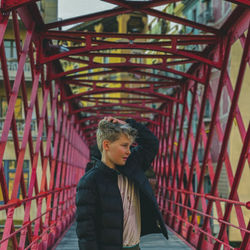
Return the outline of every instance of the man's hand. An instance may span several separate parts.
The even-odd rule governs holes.
[[[104,117],[104,120],[106,120],[110,122],[115,123],[126,124],[126,122],[110,116],[108,117]]]

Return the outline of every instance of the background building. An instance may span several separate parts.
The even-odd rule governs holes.
[[[136,33],[138,34],[147,32],[147,16],[140,13],[136,13],[126,14],[120,15],[88,22],[75,26],[69,29],[69,31],[76,31],[104,33],[108,32],[124,34],[131,34]],[[103,74],[95,76],[88,76],[86,77],[82,76],[77,79],[88,80],[87,84],[92,85],[91,80],[98,80],[101,82],[97,85],[103,87],[120,88],[123,81],[130,81],[137,80],[141,77],[139,75],[123,72],[122,73],[122,68],[119,74],[105,74],[103,66],[90,71],[89,70],[85,71],[86,74],[93,73],[103,72]],[[122,63],[123,59],[106,55],[108,56],[102,57],[95,57],[94,62],[99,63],[104,66],[110,64]],[[111,93],[99,95],[95,95],[94,97],[102,97],[111,102],[118,103],[120,98],[127,98],[129,94],[125,93],[120,93]],[[79,63],[78,61],[74,62],[70,62],[65,60],[63,63],[64,70],[66,71],[86,66],[89,64]],[[80,87],[76,85],[73,88],[74,93],[85,92],[93,88],[89,87]],[[125,53],[129,54],[132,51],[121,49],[117,49],[116,51],[112,50],[104,50],[107,54],[111,52],[112,53],[120,54]],[[123,38],[111,38],[109,39],[104,39],[102,40],[108,42],[117,41],[123,41]],[[84,46],[84,44],[74,43],[68,44],[64,44],[62,41],[62,45],[66,46]],[[90,103],[84,100],[81,105],[85,106],[94,105],[95,103]],[[143,59],[138,59],[135,63],[143,63]],[[86,58],[79,56],[78,59],[83,60]],[[140,54],[142,50],[138,50],[136,53]],[[116,81],[119,83],[113,83],[108,81]],[[144,39],[139,39],[142,41]]]

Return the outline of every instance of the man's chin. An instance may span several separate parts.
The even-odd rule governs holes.
[[[125,166],[126,162],[125,163],[117,164],[115,165],[120,166]]]

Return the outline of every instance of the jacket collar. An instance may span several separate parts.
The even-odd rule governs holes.
[[[98,168],[107,174],[111,175],[116,176],[121,174],[133,179],[134,179],[134,169],[130,168],[125,165],[126,166],[116,166],[116,169],[113,169],[109,167],[101,161],[100,160],[96,163],[96,167]]]
[[[113,169],[109,167],[101,161],[98,161],[96,165],[96,167],[103,171],[107,174],[114,175],[118,175],[121,173],[117,170]]]

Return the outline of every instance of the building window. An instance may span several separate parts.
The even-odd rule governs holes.
[[[197,20],[197,10],[195,9],[193,9],[192,14],[192,19],[195,23]]]
[[[105,57],[104,56],[103,61],[104,64],[108,64],[109,62],[109,57]]]
[[[12,58],[17,58],[16,47],[16,45],[14,40],[5,40],[4,42],[6,57],[7,59]]]
[[[5,121],[8,107],[8,105],[6,97],[1,97],[0,95],[0,131],[3,130],[4,122]],[[15,118],[17,119],[17,123],[20,123],[23,127],[22,114],[22,100],[19,96],[16,101],[14,113],[15,113]]]
[[[6,116],[7,111],[8,107],[8,105],[6,97],[1,97],[0,95],[0,118],[5,118]],[[15,112],[15,118],[18,119],[22,119],[22,99],[21,97],[17,97],[15,105],[15,109],[14,114]]]
[[[14,182],[16,172],[17,162],[16,160],[4,160],[3,162],[4,170],[6,181],[7,187],[8,189],[9,199],[11,198]],[[23,165],[23,170],[24,180],[26,188],[26,190],[28,189],[29,179],[29,160],[24,160]],[[24,199],[20,190],[20,188],[19,186],[18,194],[17,198],[20,199]],[[3,197],[2,190],[0,187],[0,203],[3,203]]]
[[[7,112],[8,106],[8,105],[7,101],[5,97],[0,97],[0,116],[1,118],[5,118]]]

